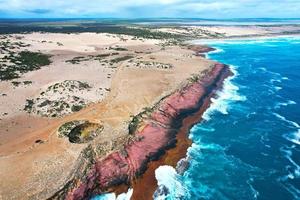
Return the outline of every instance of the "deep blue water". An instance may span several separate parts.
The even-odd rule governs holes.
[[[167,166],[161,166],[156,171],[156,176],[160,189],[164,188],[164,194],[156,195],[155,200],[251,200],[255,199],[262,200],[291,200],[300,199],[300,55],[300,37],[298,38],[281,38],[232,41],[220,43],[209,43],[219,50],[208,55],[212,59],[230,65],[235,75],[225,80],[223,90],[218,93],[211,106],[204,114],[204,120],[197,124],[191,129],[190,134],[193,144],[188,151],[187,156],[190,160],[190,168],[182,175],[177,174],[174,168]],[[117,198],[113,193],[93,198],[96,200]],[[117,199],[129,199],[132,193],[131,188],[127,194],[123,194]]]
[[[157,199],[171,199],[248,200],[256,199],[265,200],[285,200],[300,199],[300,82],[300,37],[298,38],[283,38],[233,41],[220,43],[210,43],[211,46],[218,48],[217,52],[208,55],[212,59],[230,65],[236,75],[232,78],[226,80],[224,88],[204,115],[205,120],[197,124],[191,129],[190,134],[193,144],[187,154],[190,159],[190,168],[181,176],[176,174],[175,170],[168,166],[163,166],[156,170],[156,174],[159,184],[167,187],[171,194],[157,197]]]

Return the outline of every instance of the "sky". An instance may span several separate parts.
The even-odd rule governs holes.
[[[263,18],[300,18],[300,0],[0,0],[0,18],[157,18],[161,17],[176,18]]]

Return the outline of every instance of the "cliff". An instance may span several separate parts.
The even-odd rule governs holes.
[[[160,157],[166,149],[170,148],[176,144],[176,134],[182,120],[189,114],[197,111],[202,105],[205,98],[212,96],[225,78],[230,75],[230,69],[225,65],[216,63],[210,71],[206,71],[198,76],[191,79],[188,84],[172,94],[164,98],[152,108],[143,112],[134,119],[131,124],[134,128],[133,131],[136,139],[127,143],[122,150],[113,153],[102,159],[96,159],[84,177],[64,189],[64,192],[53,198],[65,198],[70,200],[81,199],[88,199],[94,194],[100,193],[105,191],[109,188],[123,183],[128,184],[135,178],[142,174],[147,169],[147,163]]]

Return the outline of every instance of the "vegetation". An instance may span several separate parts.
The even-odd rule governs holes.
[[[61,137],[67,137],[71,143],[85,143],[91,141],[95,137],[103,130],[103,126],[100,125],[95,123],[91,123],[87,121],[83,120],[75,120],[66,123],[59,127],[58,132],[58,136]]]
[[[23,81],[24,86],[25,85],[29,85],[32,84],[32,81]]]
[[[130,122],[128,127],[129,133],[130,134],[134,134],[136,131],[140,122],[140,116],[138,115],[136,116],[132,116],[132,118],[131,122]]]
[[[200,78],[199,75],[195,74],[193,75],[188,79],[191,83],[195,83],[199,81]]]
[[[35,102],[31,99],[26,99],[26,103],[24,109],[26,111],[31,111],[33,107],[34,103]]]
[[[19,78],[21,74],[23,74],[27,72],[37,70],[44,66],[48,65],[51,63],[50,58],[49,60],[50,56],[38,52],[22,51],[16,54],[9,52],[9,54],[4,56],[0,62],[0,80],[9,80],[17,78]],[[5,64],[8,63],[10,64]]]
[[[127,60],[134,58],[133,56],[127,55],[126,56],[114,58],[115,59],[110,60],[111,63],[117,63]]]
[[[78,57],[74,57],[74,58],[70,60],[66,60],[65,62],[73,64],[79,64],[80,62],[90,60],[85,58],[85,57],[80,56]]]
[[[67,137],[71,130],[80,124],[82,124],[88,121],[73,120],[75,121],[73,121],[67,122],[59,127],[58,132],[58,136],[61,137]]]
[[[128,49],[121,47],[109,47],[109,50],[122,51],[128,51]]]
[[[21,83],[22,82],[15,81],[10,82],[12,83],[14,87],[18,87]]]
[[[127,67],[134,66],[134,67],[143,68],[150,68],[165,69],[169,69],[173,68],[173,65],[165,63],[157,62],[150,61],[152,62],[146,61],[137,61],[135,62],[131,62],[131,65],[127,65]]]
[[[21,82],[17,81],[13,81],[11,82],[15,88],[16,87],[17,87],[21,85],[26,85],[24,86],[32,84],[32,81],[25,81]]]
[[[83,90],[87,90],[91,88],[91,87],[88,83],[76,80],[65,80],[65,81],[58,83],[56,83],[50,86],[46,89],[46,92],[61,93],[65,91],[70,91],[70,92]]]
[[[83,97],[75,96],[79,92],[85,90],[90,90],[91,86],[88,83],[75,80],[67,80],[51,85],[45,90],[41,92],[39,96],[26,102],[24,110],[29,113],[33,113],[41,116],[50,117],[58,117],[74,112],[81,110],[89,101]]]
[[[51,27],[46,24],[48,23],[43,21],[44,25],[32,23],[25,24],[17,22],[8,24],[8,23],[0,23],[0,34],[22,33],[27,32],[41,32],[64,33],[74,33],[91,32],[102,33],[121,34],[133,36],[137,39],[141,38],[154,39],[179,39],[183,37],[183,35],[177,34],[158,31],[150,28],[140,27],[130,27],[119,24],[116,24],[116,22],[110,23],[99,22],[87,23],[77,23],[73,24],[72,22],[65,23],[63,25],[68,24],[68,26],[64,26],[59,23],[51,23]]]
[[[71,110],[73,112],[77,112],[81,110],[84,106],[80,105],[72,105]]]
[[[147,107],[145,107],[142,112],[135,116],[132,116],[132,119],[128,126],[128,130],[131,135],[135,133],[139,126],[141,122],[144,117],[148,117],[153,111],[153,108]]]
[[[95,55],[89,55],[86,57],[81,56],[75,57],[70,60],[66,60],[65,62],[73,64],[79,64],[80,62],[92,60],[96,60],[100,61],[107,57],[116,55],[120,55],[119,54],[118,52],[114,52],[112,53],[101,54]]]
[[[95,123],[85,122],[76,126],[69,132],[68,137],[70,142],[73,143],[85,143],[90,141],[94,138],[102,131],[103,127]]]

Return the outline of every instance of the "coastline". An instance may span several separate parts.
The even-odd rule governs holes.
[[[297,80],[291,81],[293,74],[291,69],[299,67],[295,59],[299,53],[299,38],[287,38],[267,39],[257,44],[255,39],[251,42],[223,43],[214,45],[223,51],[223,53],[208,56],[212,59],[230,64],[236,73],[235,80],[227,79],[229,83],[224,85],[225,89],[221,92],[219,97],[205,114],[208,121],[196,125],[191,131],[190,137],[193,141],[193,146],[188,152],[188,156],[192,156],[191,166],[183,176],[175,176],[170,169],[164,168],[157,170],[157,179],[161,187],[165,185],[173,196],[182,194],[185,198],[197,197],[207,199],[218,199],[219,193],[233,199],[242,197],[246,199],[260,198],[287,199],[297,199],[297,194],[291,192],[291,188],[297,188],[297,184],[291,180],[298,176],[295,176],[294,170],[280,170],[284,167],[298,162],[294,159],[299,153],[296,149],[299,137],[299,127],[292,113],[299,101],[299,96],[289,93],[291,88],[296,89],[299,85]],[[271,188],[278,188],[275,193],[259,184],[262,179],[268,179],[263,184],[267,186],[274,183]],[[265,132],[264,137],[269,141],[257,139],[260,132]],[[270,146],[274,149],[282,150],[274,154],[269,152]],[[177,184],[185,189],[178,192],[174,189]],[[270,124],[277,124],[276,130],[269,130]],[[267,171],[274,171],[274,174],[270,180]],[[274,155],[278,156],[275,166],[272,160]],[[284,60],[277,60],[283,54]],[[259,133],[252,131],[259,127]],[[260,166],[266,166],[262,173]],[[258,55],[262,52],[269,52],[262,55]],[[259,123],[262,121],[268,121],[268,123]],[[205,188],[199,192],[198,188]],[[236,177],[237,170],[240,175]],[[289,128],[283,127],[290,124]],[[285,159],[291,162],[286,163]],[[264,161],[270,159],[268,163]],[[165,177],[163,172],[167,173]],[[298,168],[297,164],[294,169]]]
[[[21,189],[18,184],[30,187],[33,192],[27,195],[35,198],[64,196],[68,191],[78,187],[83,178],[83,183],[87,182],[84,178],[95,160],[102,160],[114,151],[121,151],[124,156],[127,151],[122,145],[141,140],[133,134],[128,134],[128,126],[133,116],[137,116],[145,109],[151,108],[162,98],[167,97],[171,94],[183,88],[186,81],[194,78],[202,72],[207,72],[217,62],[204,58],[207,51],[212,51],[211,47],[198,45],[191,46],[187,45],[181,46],[172,46],[165,49],[157,45],[153,46],[152,41],[148,41],[152,44],[138,44],[138,46],[131,46],[124,42],[127,46],[129,51],[135,53],[136,49],[155,47],[149,54],[148,50],[142,53],[136,52],[145,56],[143,59],[152,61],[154,57],[159,62],[171,63],[175,66],[171,69],[134,69],[126,67],[127,62],[120,63],[119,68],[113,78],[112,85],[112,91],[108,93],[106,99],[101,102],[93,104],[79,112],[61,119],[56,124],[52,124],[44,129],[35,131],[33,136],[26,141],[26,145],[30,145],[42,137],[38,133],[43,133],[44,144],[34,144],[30,151],[18,152],[17,148],[13,148],[15,155],[1,160],[5,165],[2,170],[2,174],[3,180],[15,171],[8,167],[24,158],[32,159],[36,164],[35,169],[29,166],[30,162],[26,161],[25,166],[20,168],[27,172],[30,179],[13,184],[11,188]],[[71,144],[67,140],[57,137],[56,131],[61,123],[80,118],[105,125],[103,133],[91,143],[83,144]],[[170,144],[163,148],[152,152],[160,151],[160,154],[156,155],[150,154],[152,157],[150,163],[161,157],[166,148],[170,148],[175,146],[176,139],[172,137]],[[49,165],[37,161],[43,158],[45,152],[47,152],[48,159],[53,161],[52,169],[43,170]],[[9,185],[3,181],[3,185],[8,187],[3,190],[8,193],[6,195],[21,195],[10,191]],[[94,194],[120,190],[114,187],[110,187]],[[53,177],[53,171],[62,166],[62,173],[56,173],[57,177]],[[48,181],[54,184],[53,186],[45,188],[41,182],[45,183]],[[140,176],[145,169],[136,175],[135,167],[130,177]],[[134,186],[131,179],[124,178],[126,183]],[[41,174],[41,177],[33,176],[28,172]],[[62,151],[66,159],[57,157]],[[123,84],[118,82],[118,80],[131,80]],[[148,123],[144,123],[137,129],[141,130]],[[38,191],[34,188],[32,183],[39,186]],[[185,143],[182,139],[178,144]],[[67,149],[71,149],[71,151],[64,151]],[[3,150],[6,145],[2,145]],[[105,151],[101,151],[103,146]],[[18,178],[16,181],[23,180]],[[100,34],[99,37],[105,37]],[[24,191],[28,188],[22,188]]]
[[[61,65],[66,70],[75,70],[71,75],[77,76],[71,79],[86,76],[93,72],[94,76],[91,78],[95,81],[99,79],[97,72],[102,69],[115,72],[104,79],[101,79],[99,83],[111,81],[109,88],[103,85],[107,94],[100,102],[91,103],[81,110],[60,118],[55,118],[55,123],[50,123],[42,128],[32,121],[25,131],[22,127],[23,123],[18,123],[18,118],[12,118],[13,125],[11,130],[7,125],[7,120],[2,120],[1,126],[5,130],[1,137],[10,141],[1,145],[1,168],[0,172],[1,180],[1,195],[8,199],[19,199],[23,197],[27,199],[45,199],[53,197],[63,199],[68,191],[78,187],[81,182],[85,183],[89,171],[96,161],[102,160],[112,153],[118,151],[125,155],[127,150],[124,151],[124,145],[144,139],[128,130],[135,127],[140,131],[151,121],[150,115],[153,111],[153,106],[180,89],[197,80],[199,76],[209,72],[216,62],[211,61],[196,55],[189,45],[165,45],[162,41],[152,40],[136,40],[130,37],[125,41],[111,35],[97,34],[90,33],[88,38],[85,34],[72,34],[63,38],[64,34],[34,33],[22,35],[22,41],[30,44],[29,50],[42,49],[49,51],[53,48],[53,64],[46,68],[25,74],[23,80],[33,80],[32,86],[14,88],[10,87],[11,92],[2,92],[8,95],[2,97],[2,101],[12,102],[20,98],[12,98],[11,94],[22,94],[28,89],[39,89],[35,83],[41,83],[30,76],[43,78],[43,73],[51,71],[54,76]],[[72,143],[67,136],[60,137],[59,127],[75,120],[82,120],[104,127],[89,141],[80,141],[84,143]],[[55,49],[64,48],[71,50],[76,43],[76,38],[86,38],[83,42],[85,48],[90,48],[90,43],[94,37],[99,41],[106,40],[106,44],[98,44],[94,46],[94,53],[86,53],[84,58],[89,58],[93,55],[109,55],[103,60],[93,60],[82,61],[77,64],[65,63],[72,57],[83,54],[71,51],[66,52],[68,56],[57,57]],[[62,42],[64,46],[54,45],[57,43],[31,42],[32,37],[45,37],[52,41]],[[115,58],[122,58],[127,54],[135,57],[131,59],[114,63]],[[71,74],[63,70],[59,77],[55,76],[50,78],[58,79],[63,82],[67,78],[63,74]],[[84,70],[87,66],[92,66],[91,72],[82,75],[80,69]],[[121,47],[126,47],[126,51],[116,51],[114,40]],[[15,132],[21,132],[23,137],[17,137],[17,134],[8,134]],[[32,116],[27,114],[22,118],[22,122]],[[137,123],[133,120],[141,119],[142,123]],[[135,172],[131,176],[135,174],[136,167],[130,167]],[[75,42],[70,43],[67,39],[71,39]],[[89,94],[88,90],[81,94]],[[151,152],[158,152],[157,148]],[[89,80],[78,79],[84,82]],[[43,90],[37,92],[38,96]],[[145,116],[138,114],[143,112]],[[45,88],[49,87],[47,82]],[[9,97],[12,101],[7,101]],[[23,163],[20,167],[19,163]]]
[[[189,41],[186,43],[191,44],[199,44],[196,42],[201,42],[201,44],[208,45],[208,46],[210,45],[205,43],[207,42],[215,42],[213,43],[220,41],[239,41],[248,40],[250,41],[255,39],[260,40],[270,39],[277,38],[287,38],[300,37],[300,33],[287,34],[277,33],[279,34],[261,35],[251,35],[237,36],[220,38],[204,39],[198,39]]]
[[[188,150],[192,143],[188,136],[191,127],[203,119],[208,119],[205,112],[209,107],[214,108],[214,98],[218,89],[223,88],[227,91],[227,83],[235,73],[233,68],[217,63],[226,61],[211,58],[206,52],[215,53],[220,50],[209,47],[211,43],[238,41],[237,43],[255,39],[259,42],[268,39],[285,37],[291,40],[299,35],[289,34],[283,30],[282,34],[267,34],[260,36],[246,32],[247,35],[223,37],[212,39],[200,39],[192,42],[185,40],[178,43],[173,41],[167,42],[161,39],[137,39],[130,36],[114,34],[82,33],[83,34],[33,33],[1,36],[1,41],[9,41],[9,47],[14,47],[13,41],[28,44],[11,51],[16,55],[22,50],[37,51],[51,55],[52,62],[49,66],[39,70],[28,72],[15,80],[1,82],[2,93],[1,98],[3,114],[1,118],[0,171],[0,199],[80,199],[87,199],[101,193],[132,195],[132,199],[152,199],[155,191],[155,196],[166,193],[160,179],[155,176],[155,170],[160,166],[169,165],[171,169],[181,174],[186,170],[190,171],[189,163],[193,165],[194,159],[189,162]],[[59,117],[45,117],[23,111],[23,103],[29,98],[37,99],[51,86],[58,84],[67,89],[64,84],[68,79],[92,86],[81,90],[81,95],[90,98],[86,105],[79,111]],[[82,120],[78,126],[81,133],[86,130],[91,134],[94,129],[97,133],[88,139],[74,143],[70,141],[69,134],[62,135],[59,128],[70,122],[76,122]],[[223,69],[215,73],[210,74],[212,68],[217,66]],[[78,92],[71,92],[67,95],[77,95]],[[288,101],[277,105],[289,105]],[[277,86],[276,92],[284,88]],[[48,92],[44,98],[50,99]],[[170,30],[161,28],[161,32]],[[277,82],[271,78],[271,83]],[[47,78],[44,74],[51,74]],[[170,31],[176,31],[176,27]],[[59,98],[59,94],[53,96]]]
[[[202,116],[204,112],[208,109],[211,103],[211,98],[215,96],[215,92],[223,87],[223,81],[228,77],[233,75],[229,70],[227,74],[223,74],[223,76],[216,84],[216,86],[211,93],[210,93],[202,100],[202,105],[197,108],[197,111],[189,113],[181,122],[180,127],[176,135],[176,145],[174,148],[168,149],[165,153],[159,160],[150,162],[148,165],[147,171],[138,179],[133,182],[133,193],[130,200],[150,200],[158,186],[157,181],[155,177],[155,170],[160,166],[167,165],[171,166],[182,173],[188,168],[188,159],[186,159],[186,155],[188,148],[192,145],[192,141],[188,137],[191,127],[203,119]],[[182,160],[183,162],[183,167],[178,163]]]
[[[221,64],[215,64],[212,70],[206,73],[196,81],[186,86],[163,99],[156,105],[154,110],[141,131],[137,131],[136,135],[141,139],[128,144],[123,150],[111,154],[102,160],[96,162],[89,172],[85,181],[78,184],[73,190],[68,192],[67,199],[81,199],[89,198],[96,194],[113,190],[109,188],[122,184],[133,185],[133,195],[132,199],[151,199],[156,186],[152,181],[155,181],[154,172],[158,165],[168,164],[175,166],[178,161],[186,155],[186,151],[191,143],[186,136],[190,127],[201,119],[201,115],[209,105],[210,99],[222,85],[224,79],[231,75],[231,73],[228,66]],[[142,187],[147,185],[148,194],[143,193],[146,192]],[[146,180],[152,184],[139,184]],[[150,190],[149,185],[153,186]],[[143,178],[135,178],[140,176]]]

